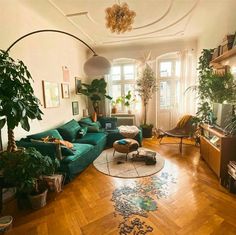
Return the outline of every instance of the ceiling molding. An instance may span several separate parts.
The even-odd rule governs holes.
[[[174,0],[170,0],[170,3],[165,13],[160,17],[156,20],[152,22],[145,25],[140,26],[132,28],[132,30],[135,30],[145,28],[153,25],[157,23],[166,17],[167,15],[170,11],[173,5]]]
[[[147,37],[136,38],[128,39],[119,40],[107,41],[102,42],[102,44],[111,44],[118,43],[127,42],[136,41],[142,39],[142,40],[153,39],[160,38],[171,37],[184,35],[184,31],[181,30],[181,31],[171,34],[160,35]]]
[[[140,34],[125,36],[109,36],[107,37],[114,38],[131,38],[144,36],[152,34],[159,32],[160,32],[173,26],[177,24],[187,17],[191,12],[192,14],[192,12],[197,6],[200,0],[196,0],[196,1],[191,9],[185,14],[177,20],[166,26],[162,28],[149,32]]]

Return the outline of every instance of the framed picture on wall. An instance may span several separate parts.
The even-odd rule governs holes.
[[[82,83],[80,78],[76,77],[75,78],[75,93],[79,95],[82,93],[79,93],[79,91],[82,87]]]
[[[72,111],[73,115],[78,115],[79,113],[79,106],[78,101],[73,101],[72,104]]]
[[[43,89],[43,95],[44,103],[44,107],[47,108],[59,107],[60,103],[59,91],[59,87],[58,83],[54,82],[42,81]]]
[[[65,99],[70,97],[69,84],[67,83],[62,83],[61,86],[62,98]]]

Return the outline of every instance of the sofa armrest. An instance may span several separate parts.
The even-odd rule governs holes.
[[[27,148],[32,147],[36,149],[38,151],[43,155],[47,155],[53,159],[58,158],[58,154],[59,150],[58,148],[58,144],[52,143],[36,142],[32,142],[29,140],[19,140],[21,141],[16,141],[16,145],[19,147],[22,147]]]

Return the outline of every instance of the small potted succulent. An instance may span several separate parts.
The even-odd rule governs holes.
[[[131,91],[129,90],[127,94],[127,96],[126,94],[123,98],[123,101],[124,105],[127,109],[128,114],[131,114],[132,112],[130,109],[131,104],[133,104],[136,100],[136,99],[132,97]]]
[[[12,153],[4,151],[0,153],[0,170],[2,170],[3,176],[5,181],[11,185],[16,186],[16,195],[19,203],[23,197],[24,198],[29,197],[31,203],[32,209],[37,209],[42,207],[46,205],[47,188],[45,183],[43,179],[43,175],[50,175],[54,173],[59,164],[58,159],[52,159],[48,156],[44,156],[34,148],[29,148],[27,149],[21,149]]]

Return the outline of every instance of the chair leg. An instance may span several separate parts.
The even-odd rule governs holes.
[[[181,136],[179,146],[180,153],[182,153],[182,148],[183,138]]]
[[[164,135],[160,137],[159,140],[159,144],[161,144],[162,138],[163,140]]]

